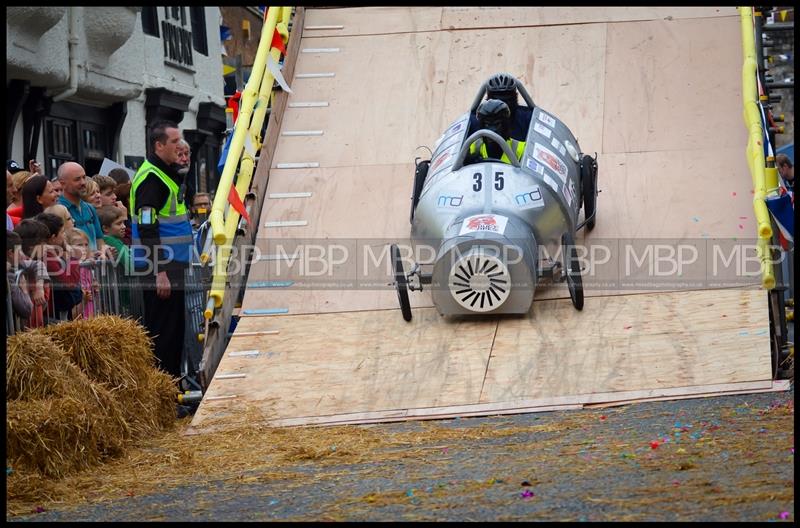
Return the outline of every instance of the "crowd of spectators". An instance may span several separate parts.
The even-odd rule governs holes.
[[[132,240],[131,218],[128,205],[132,182],[130,171],[121,168],[113,169],[109,174],[87,177],[84,168],[76,162],[63,162],[55,175],[46,176],[38,163],[32,161],[25,168],[12,159],[7,164],[7,209],[6,214],[7,242],[7,293],[14,327],[6,330],[19,331],[60,321],[92,317],[98,313],[98,292],[110,275],[98,273],[101,265],[114,268],[113,283],[105,285],[116,289],[120,310],[129,307],[133,296],[138,294],[120,286],[127,284],[122,278],[134,275],[130,247]],[[206,220],[211,198],[207,193],[196,193],[191,207],[194,232]],[[189,156],[186,144],[187,155],[181,157],[183,174],[188,173]]]

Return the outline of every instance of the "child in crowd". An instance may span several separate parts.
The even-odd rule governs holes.
[[[43,259],[52,282],[52,294],[50,300],[50,313],[54,314],[57,319],[65,320],[69,319],[74,307],[80,303],[82,298],[81,293],[79,267],[77,262],[71,263],[65,249],[64,232],[64,222],[60,217],[49,213],[41,213],[34,218],[47,227],[50,235],[45,246]]]
[[[100,192],[100,199],[101,207],[110,206],[114,206],[120,208],[125,215],[127,215],[127,209],[117,195],[116,190],[117,184],[114,179],[109,176],[101,175],[96,175],[93,179],[98,185]]]
[[[23,321],[27,321],[30,317],[33,307],[33,303],[29,293],[29,289],[28,285],[36,282],[35,271],[33,267],[25,268],[21,268],[20,265],[24,258],[21,251],[21,238],[15,231],[7,231],[7,239],[6,243],[7,255],[7,277],[12,305],[13,315]]]
[[[75,227],[74,221],[68,210],[64,205],[60,204],[54,204],[44,210],[44,212],[52,214],[59,216],[63,220],[64,224],[64,230],[65,232]]]
[[[97,208],[101,207],[101,197],[100,193],[99,186],[92,178],[87,178],[86,183],[85,189],[81,193],[81,199],[88,203],[97,209]]]
[[[34,305],[28,323],[28,327],[40,327],[46,324],[46,309],[49,303],[50,291],[50,278],[45,265],[42,259],[45,249],[44,247],[50,237],[49,229],[42,223],[34,219],[23,219],[14,229],[21,239],[22,260],[20,266],[26,268],[31,266],[35,269],[36,279],[33,283],[29,283],[29,291]]]
[[[88,237],[85,232],[79,229],[71,229],[65,233],[65,237],[70,259],[79,263],[88,262],[91,260],[91,254]],[[80,286],[82,290],[82,314],[85,319],[94,315],[94,285],[93,276],[91,268],[84,266],[79,266],[79,276]]]
[[[108,176],[112,178],[118,184],[130,182],[131,176],[127,170],[123,168],[117,168],[110,170]],[[116,195],[121,198],[120,194]]]
[[[117,282],[115,286],[119,294],[120,305],[125,311],[130,311],[130,290],[132,286],[130,279],[132,267],[132,262],[129,248],[124,242],[124,237],[126,233],[126,226],[127,214],[120,208],[113,206],[104,206],[97,211],[103,231],[105,244],[114,248],[118,254],[115,262],[117,270]]]
[[[129,208],[129,197],[131,186],[131,181],[125,181],[121,183],[118,183],[115,189],[115,193],[118,199],[126,211],[126,222],[125,220],[126,230],[125,235],[123,238],[124,243],[129,246],[131,245],[131,238],[132,232],[130,218],[127,212]]]
[[[125,221],[127,217],[126,213],[121,209],[112,205],[108,205],[98,209],[98,214],[103,231],[105,244],[115,248],[117,252],[117,265],[122,264],[125,274],[129,276],[131,262],[129,249],[123,241],[125,234]]]

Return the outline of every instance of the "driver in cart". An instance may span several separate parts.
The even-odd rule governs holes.
[[[475,113],[481,129],[487,129],[497,134],[505,140],[517,157],[520,160],[525,150],[525,142],[511,138],[511,111],[506,103],[498,99],[489,99],[482,102]],[[469,154],[465,160],[465,164],[481,162],[488,159],[500,160],[501,162],[511,164],[510,160],[503,151],[500,145],[493,141],[484,141],[484,138],[478,138],[470,145]]]

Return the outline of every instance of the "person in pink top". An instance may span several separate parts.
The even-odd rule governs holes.
[[[80,312],[83,318],[89,318],[94,316],[95,310],[94,301],[95,287],[91,268],[81,265],[79,273],[80,284],[83,295],[82,303],[76,306],[77,313],[73,314],[77,317]],[[67,247],[69,256],[72,261],[76,260],[82,263],[90,261],[91,253],[89,246],[89,239],[85,232],[79,229],[71,229],[65,232],[64,237]]]

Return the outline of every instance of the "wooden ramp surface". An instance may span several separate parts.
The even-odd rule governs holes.
[[[736,288],[689,287],[693,291],[588,287],[584,311],[574,311],[563,285],[539,288],[532,311],[525,317],[454,320],[438,317],[427,293],[411,295],[415,319],[409,324],[401,319],[388,273],[372,275],[373,288],[341,288],[361,270],[345,265],[331,270],[331,287],[263,287],[285,278],[269,258],[282,243],[331,241],[355,251],[409,236],[408,212],[416,147],[432,144],[447,124],[468,108],[480,83],[493,73],[506,70],[521,79],[538,105],[558,116],[572,129],[584,151],[599,153],[598,227],[584,240],[659,239],[700,240],[746,238],[755,234],[750,177],[744,155],[747,134],[741,119],[741,50],[738,13],[732,8],[419,8],[307,9],[290,96],[271,166],[258,166],[270,176],[256,244],[266,258],[252,266],[237,328],[193,422],[195,432],[234,423],[248,406],[260,410],[265,420],[277,425],[346,423],[570,408],[646,398],[672,398],[730,392],[772,390],[766,292],[757,289],[758,275]],[[287,163],[316,163],[314,168],[281,168]],[[264,310],[278,310],[286,315],[246,316]],[[321,129],[322,135],[286,134]]]

